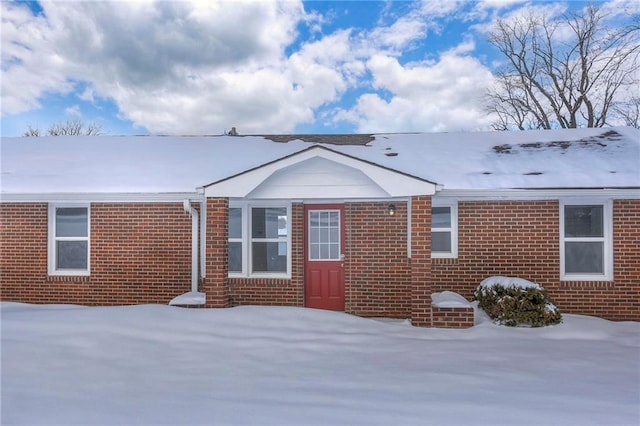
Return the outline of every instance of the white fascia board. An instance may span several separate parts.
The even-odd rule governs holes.
[[[210,197],[236,197],[241,198],[245,197],[276,171],[280,170],[311,158],[320,157],[343,165],[361,170],[367,176],[383,189],[391,197],[418,195],[434,195],[437,186],[433,183],[342,154],[323,147],[316,146],[254,169],[212,184],[205,187],[205,196]]]
[[[80,201],[85,202],[182,202],[186,199],[197,202],[202,200],[202,193],[195,192],[177,193],[44,193],[40,194],[36,193],[28,194],[0,194],[0,202],[76,202]]]
[[[575,197],[591,197],[617,199],[640,199],[640,188],[586,188],[582,189],[578,188],[571,188],[569,189],[519,189],[497,190],[466,190],[444,189],[436,194],[436,198],[441,198],[449,197],[464,201],[503,200],[556,200],[560,198]]]

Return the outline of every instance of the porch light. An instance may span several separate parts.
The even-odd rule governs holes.
[[[393,204],[389,204],[388,207],[387,212],[389,216],[394,216],[396,212],[396,206]]]

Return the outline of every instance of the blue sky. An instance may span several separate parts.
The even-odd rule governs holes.
[[[483,110],[482,96],[503,60],[486,42],[487,31],[498,16],[507,19],[532,9],[558,15],[584,7],[587,2],[563,1],[484,0],[480,1],[429,0],[420,2],[398,1],[298,1],[274,2],[266,1],[164,2],[145,1],[117,2],[68,1],[62,2],[2,2],[2,136],[20,136],[29,125],[43,129],[55,122],[76,118],[101,124],[105,134],[220,134],[235,126],[243,134],[387,132],[489,130],[491,119]],[[615,0],[597,2],[613,16],[639,12],[635,1]]]

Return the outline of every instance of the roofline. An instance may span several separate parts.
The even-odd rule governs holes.
[[[414,179],[437,186],[439,186],[437,183],[420,177],[385,166],[380,164],[338,151],[329,148],[319,144],[314,144],[314,145],[265,163],[224,178],[210,183],[203,186],[205,188],[227,181],[270,165],[275,164],[283,160],[294,157],[308,151],[316,149],[322,149],[327,151],[362,163],[367,164],[395,173]]]
[[[516,188],[508,189],[449,189],[445,188],[441,191],[437,193],[434,197],[448,197],[470,201],[477,200],[554,200],[562,198],[601,198],[624,199],[640,199],[640,187],[621,187],[599,188],[587,187],[589,188],[542,188],[520,189]]]
[[[0,193],[0,203],[41,202],[126,202],[181,202],[186,199],[192,200],[202,200],[203,193],[198,190],[193,192],[157,193]]]

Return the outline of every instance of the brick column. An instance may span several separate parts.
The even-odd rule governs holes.
[[[411,320],[413,325],[427,327],[431,326],[431,295],[432,291],[431,278],[431,196],[412,196],[411,215],[411,281],[412,289]]]
[[[228,246],[227,242],[228,238],[228,199],[224,198],[207,198],[206,241],[206,277],[203,282],[203,290],[206,294],[206,307],[210,308],[229,307],[230,303],[228,284]]]

